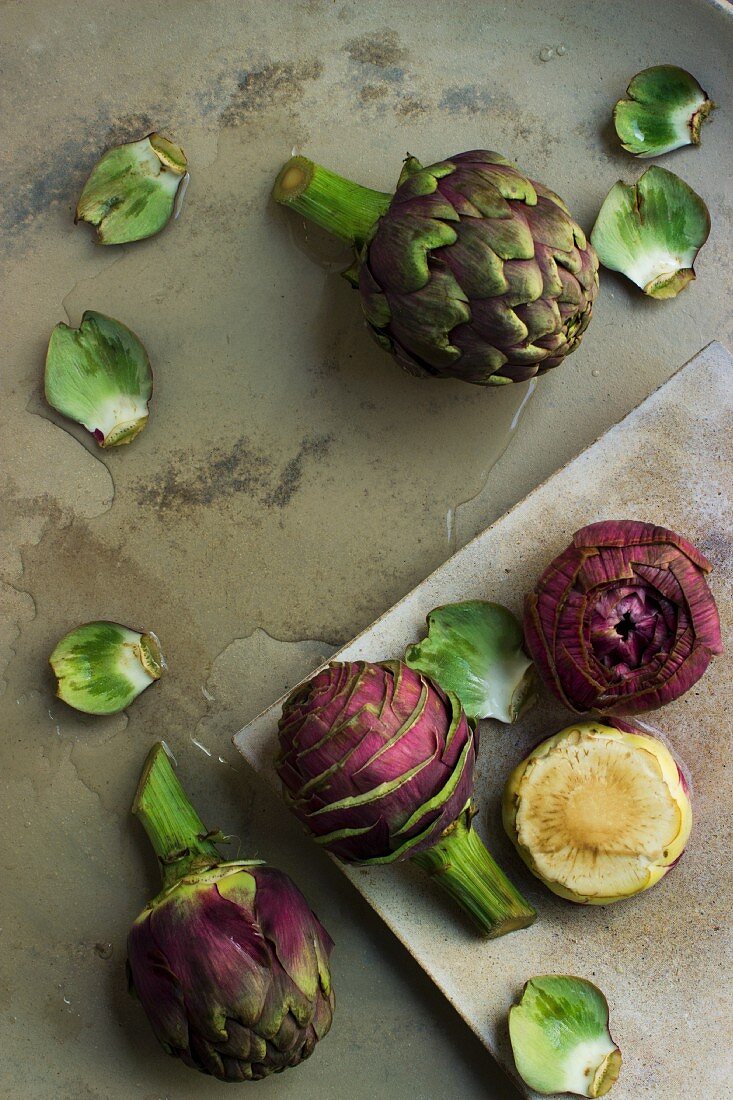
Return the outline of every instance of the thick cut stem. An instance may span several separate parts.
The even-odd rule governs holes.
[[[272,191],[274,200],[299,213],[328,231],[358,248],[370,240],[379,218],[385,213],[393,196],[360,185],[344,178],[303,157],[297,156],[290,159],[280,171]]]
[[[429,873],[474,921],[488,938],[494,938],[531,925],[536,917],[536,912],[515,888],[497,865],[470,824],[471,810],[467,809],[443,834],[436,845],[412,857],[413,861]]]
[[[191,871],[220,863],[221,857],[206,828],[188,799],[174,771],[165,746],[159,741],[148,755],[132,806],[132,812],[142,823],[161,864],[164,888],[168,888]]]

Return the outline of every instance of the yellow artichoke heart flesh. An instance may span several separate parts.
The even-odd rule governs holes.
[[[691,810],[684,779],[667,747],[659,739],[601,724],[583,723],[560,732],[537,747],[510,777],[505,794],[504,819],[508,833],[531,870],[556,894],[577,902],[604,904],[634,895],[657,883],[681,855],[690,832]]]

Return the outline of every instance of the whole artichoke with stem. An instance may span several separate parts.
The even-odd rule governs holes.
[[[282,167],[273,189],[274,199],[354,245],[357,260],[347,275],[360,291],[363,309],[373,336],[411,374],[456,378],[483,385],[525,381],[556,366],[578,346],[589,322],[598,287],[598,262],[594,249],[557,194],[526,177],[517,167],[498,153],[474,149],[424,168],[412,155],[406,158],[394,196],[362,187],[298,155]]]
[[[143,772],[133,806],[152,843],[162,867],[163,888],[134,922],[128,938],[128,971],[131,991],[141,1000],[160,1045],[191,1067],[228,1082],[259,1079],[304,1061],[331,1026],[334,1002],[328,962],[333,942],[290,877],[258,860],[223,862],[214,841],[225,839],[217,832],[208,832],[187,798],[173,770],[163,743],[152,748]]]
[[[477,743],[474,723],[468,720],[457,698],[399,660],[380,663],[362,662],[333,662],[297,688],[285,702],[279,728],[280,751],[276,764],[288,805],[317,843],[342,860],[368,866],[410,859],[429,873],[491,939],[530,925],[536,914],[498,867],[471,826],[472,799]]]

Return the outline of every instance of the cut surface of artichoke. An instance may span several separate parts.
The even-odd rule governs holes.
[[[505,794],[504,818],[507,831],[530,868],[554,892],[573,901],[604,904],[637,894],[657,882],[682,853],[690,831],[691,811],[683,779],[668,749],[655,738],[633,734],[600,724],[586,723],[565,730],[541,744],[511,775]]]

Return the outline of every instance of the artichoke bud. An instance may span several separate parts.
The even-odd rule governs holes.
[[[569,1093],[594,1099],[606,1095],[618,1078],[621,1067],[621,1054],[610,1033],[608,1004],[600,989],[586,979],[554,974],[534,977],[526,983],[520,1000],[509,1011],[509,1034],[516,1066],[523,1081],[532,1089],[541,1094]]]
[[[99,243],[107,245],[128,243],[149,237],[164,228],[180,203],[188,181],[187,162],[183,150],[161,134],[152,133],[141,140],[112,148],[103,155],[88,178],[78,202],[75,221],[85,221],[95,226]]]
[[[363,311],[373,336],[407,372],[417,375],[456,378],[484,386],[524,381],[555,367],[578,346],[589,322],[598,287],[598,261],[594,250],[560,198],[551,190],[528,179],[515,165],[497,153],[475,149],[424,168],[411,154],[405,159],[394,195],[362,187],[302,157],[295,157],[282,168],[272,191],[275,200],[355,245]]]
[[[49,660],[57,681],[57,696],[78,711],[99,715],[115,714],[124,709],[140,694],[160,677],[166,665],[157,637],[152,632],[142,633],[116,623],[107,621],[94,621],[82,625],[67,633],[57,644],[50,656]]]
[[[712,656],[723,652],[717,607],[704,577],[713,567],[689,541],[671,530],[635,520],[607,520],[585,526],[574,534],[572,544],[549,564],[525,602],[524,628],[526,644],[544,681],[563,703],[578,714],[593,710],[604,714],[629,715],[655,709],[683,695],[703,674]]]
[[[334,662],[297,688],[285,702],[279,726],[280,752],[276,763],[286,802],[314,840],[339,859],[364,865],[379,865],[411,859],[433,876],[488,937],[496,937],[531,924],[536,914],[492,859],[471,825],[474,770],[477,747],[475,724],[465,716],[458,699],[400,661],[377,664],[366,662]]]
[[[129,443],[146,427],[153,382],[149,359],[143,344],[135,334],[120,322],[95,311],[84,311],[80,328],[74,329],[63,323],[56,324],[49,342],[45,366],[45,396],[49,405],[67,417],[83,425],[103,448]]]
[[[162,744],[157,744],[148,757],[132,810],[141,819],[161,863],[164,887],[134,922],[128,938],[128,973],[131,990],[141,1002],[155,1034],[164,1049],[190,1067],[228,1082],[260,1079],[305,1060],[331,1027],[334,1003],[329,964],[333,942],[289,876],[257,860],[225,862],[182,789]]]

